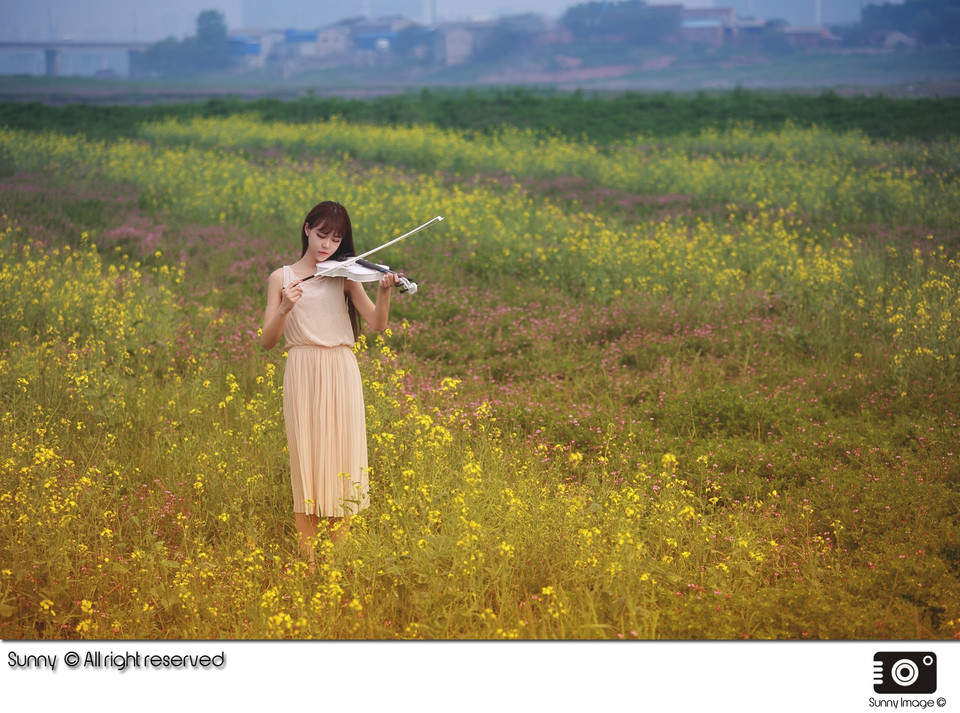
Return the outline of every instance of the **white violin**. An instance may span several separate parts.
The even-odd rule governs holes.
[[[317,272],[302,281],[306,281],[316,277],[343,277],[352,281],[365,282],[378,281],[383,274],[397,274],[401,286],[399,292],[414,295],[417,291],[417,283],[384,265],[373,263],[363,259],[357,259],[353,261],[346,261],[328,260],[316,264]]]
[[[396,274],[401,285],[400,292],[414,295],[417,291],[417,284],[387,266],[370,262],[364,258],[433,224],[443,220],[442,216],[438,216],[406,233],[358,256],[349,257],[341,261],[335,260],[328,260],[317,264],[315,274],[304,278],[303,282],[318,277],[344,277],[349,280],[363,282],[378,281],[383,274]]]

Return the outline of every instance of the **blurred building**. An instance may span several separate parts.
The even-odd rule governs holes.
[[[296,29],[274,30],[245,29],[231,34],[228,39],[234,54],[250,67],[261,67],[271,63],[281,64],[289,69],[317,64],[343,63],[348,64],[368,61],[372,55],[387,55],[395,49],[395,43],[401,32],[417,26],[412,21],[402,17],[389,17],[370,20],[359,18],[344,19],[321,28],[306,30]],[[450,51],[456,56],[456,47]]]
[[[490,20],[443,23],[435,27],[424,26],[405,16],[365,17],[355,15],[315,26],[303,25],[285,29],[274,24],[284,18],[283,7],[290,13],[304,6],[304,0],[275,0],[278,13],[268,13],[273,20],[258,30],[246,29],[231,34],[230,41],[236,56],[242,58],[248,66],[266,66],[273,62],[289,72],[303,67],[378,63],[390,61],[391,56],[431,60],[442,65],[457,65],[471,61],[493,47],[504,27],[500,21]],[[761,18],[742,17],[734,6],[735,0],[715,6],[713,0],[688,0],[682,3],[656,3],[655,13],[672,12],[679,20],[679,26],[661,39],[667,42],[679,42],[719,46],[733,44],[759,46],[775,36],[783,43],[796,47],[814,48],[836,46],[842,41],[825,26],[793,25]],[[530,33],[531,45],[567,44],[575,40],[571,30],[558,23],[545,25],[541,31]],[[261,8],[262,0],[245,0],[246,6]],[[329,4],[321,0],[310,4],[312,11]],[[627,42],[625,38],[610,37],[608,42]],[[361,2],[364,12],[375,2]],[[417,7],[426,4],[417,0]]]
[[[841,38],[835,35],[826,26],[802,26],[796,27],[792,26],[780,27],[780,31],[791,46],[807,48],[828,47],[838,46],[841,42]]]
[[[434,51],[434,57],[438,63],[446,65],[462,64],[470,60],[474,52],[475,39],[474,32],[465,25],[440,26],[437,30]]]
[[[399,16],[349,22],[350,39],[355,50],[361,52],[388,52],[394,48],[399,32],[414,25],[412,21]]]
[[[681,36],[685,41],[719,45],[729,42],[737,37],[738,32],[737,17],[736,11],[729,7],[714,8],[692,7],[685,4],[681,11]]]
[[[350,28],[342,25],[341,24],[319,29],[316,36],[317,52],[318,56],[327,57],[347,54],[352,48]]]
[[[871,4],[869,0],[724,0],[722,4],[732,7],[741,17],[770,20],[779,19],[795,26],[810,26],[826,24],[840,25],[860,22],[860,6]]]

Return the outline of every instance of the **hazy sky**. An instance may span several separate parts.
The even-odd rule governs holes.
[[[459,20],[474,16],[497,16],[534,12],[547,17],[558,17],[577,1],[563,0],[364,0],[345,3],[341,0],[160,0],[0,0],[0,40],[41,40],[70,38],[78,40],[122,40],[155,41],[171,36],[181,38],[195,33],[197,15],[204,10],[213,9],[224,13],[229,30],[264,26],[264,19],[273,20],[271,26],[307,29],[331,23],[348,16],[399,14],[424,24],[429,21],[432,7],[440,20]],[[813,24],[815,7],[819,5],[823,23],[855,22],[859,17],[859,8],[870,0],[788,0],[673,0],[691,7],[733,7],[742,15],[783,18],[795,25]]]

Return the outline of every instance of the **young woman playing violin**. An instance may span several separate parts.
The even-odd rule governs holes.
[[[359,335],[361,317],[377,332],[387,328],[392,287],[404,281],[396,272],[375,273],[379,286],[375,304],[356,277],[339,276],[325,277],[318,264],[355,256],[351,222],[345,207],[329,200],[315,206],[307,215],[301,229],[302,252],[299,261],[274,271],[269,279],[261,342],[269,350],[278,344],[283,334],[288,352],[283,383],[283,408],[289,451],[294,511],[301,552],[312,571],[315,567],[313,544],[321,518],[325,518],[333,540],[338,543],[348,534],[349,516],[369,506],[365,417],[361,377],[352,347]]]

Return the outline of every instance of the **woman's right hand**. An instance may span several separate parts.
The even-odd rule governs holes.
[[[289,284],[281,290],[281,303],[279,307],[279,311],[285,314],[289,313],[293,308],[298,300],[302,297],[303,289],[300,284],[303,280],[298,280]]]

